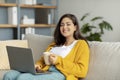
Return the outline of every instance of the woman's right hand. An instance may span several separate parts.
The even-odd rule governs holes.
[[[41,66],[37,64],[35,64],[35,68],[37,72],[41,72],[42,70],[41,71]]]

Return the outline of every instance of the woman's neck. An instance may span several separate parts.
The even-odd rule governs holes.
[[[63,45],[67,46],[71,45],[75,40],[74,38],[67,38],[65,44]]]

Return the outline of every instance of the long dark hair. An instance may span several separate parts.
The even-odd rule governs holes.
[[[54,40],[56,44],[56,46],[59,46],[64,44],[66,40],[66,38],[61,34],[60,29],[61,22],[64,18],[68,17],[67,18],[71,19],[73,23],[76,27],[76,31],[75,31],[73,36],[76,40],[81,39],[86,41],[86,40],[80,33],[79,24],[77,19],[75,15],[71,14],[64,14],[60,19],[55,30],[54,35]]]

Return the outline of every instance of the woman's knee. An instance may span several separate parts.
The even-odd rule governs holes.
[[[8,71],[10,72],[5,73],[4,77],[3,75],[3,80],[15,80],[17,77],[18,76],[20,75],[20,72],[13,70]]]
[[[33,78],[34,78],[32,74],[28,73],[24,73],[20,75],[19,75],[16,80],[33,80]]]

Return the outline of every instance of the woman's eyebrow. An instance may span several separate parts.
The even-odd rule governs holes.
[[[70,22],[64,22],[68,24],[68,23],[72,23]],[[65,24],[63,22],[60,24]]]
[[[68,23],[72,23],[70,22],[65,22]]]

